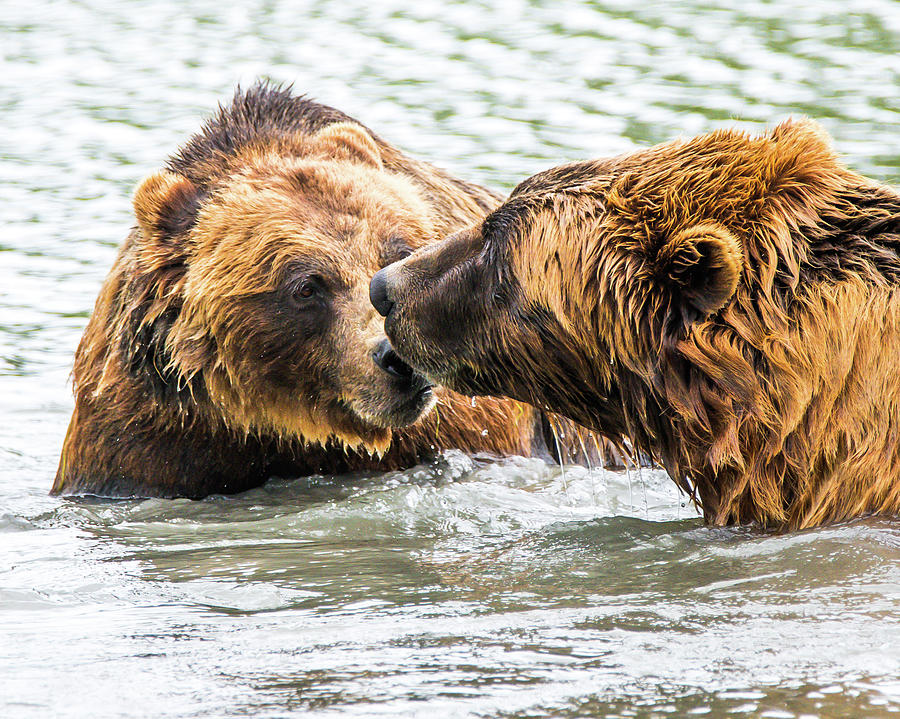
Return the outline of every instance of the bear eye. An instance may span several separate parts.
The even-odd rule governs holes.
[[[295,302],[301,305],[307,305],[310,301],[319,298],[322,292],[321,282],[315,277],[305,278],[298,282],[292,293],[292,297]]]
[[[300,298],[306,299],[312,297],[316,292],[316,287],[311,283],[304,283],[299,287],[295,293],[295,297]]]

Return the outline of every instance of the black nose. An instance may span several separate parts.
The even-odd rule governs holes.
[[[374,363],[389,374],[399,379],[409,380],[414,376],[414,371],[410,366],[403,362],[390,345],[389,341],[386,338],[377,345],[372,355]]]
[[[386,267],[375,274],[370,282],[369,293],[371,303],[382,316],[387,317],[393,306],[393,301],[389,299],[387,288],[386,271]]]

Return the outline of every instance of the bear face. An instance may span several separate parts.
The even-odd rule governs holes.
[[[334,436],[349,446],[386,450],[392,428],[412,424],[433,404],[432,387],[398,360],[376,363],[373,358],[384,338],[381,319],[367,302],[368,280],[377,269],[435,238],[433,213],[410,178],[384,171],[376,144],[366,130],[350,123],[338,123],[293,145],[293,154],[253,148],[234,157],[240,170],[207,189],[201,205],[198,186],[168,170],[151,177],[137,189],[135,209],[145,243],[139,254],[146,268],[180,264],[178,315],[167,330],[162,353],[170,382],[193,387],[209,400],[216,417],[235,430],[301,437],[321,443]],[[196,206],[196,215],[182,235],[168,236],[168,229]]]
[[[637,193],[635,171],[646,166],[648,155],[666,155],[661,147],[647,153],[555,168],[521,182],[505,203],[482,222],[377,273],[370,286],[370,299],[385,318],[385,329],[397,351],[436,382],[468,395],[507,395],[553,411],[560,411],[613,437],[627,432],[619,390],[620,367],[643,373],[649,357],[658,354],[659,327],[652,330],[646,323],[689,323],[720,309],[735,291],[743,262],[741,243],[724,225],[694,213],[677,231],[673,220],[651,231],[645,224],[626,225],[615,204]],[[685,147],[672,162],[681,166],[692,151]],[[648,204],[662,201],[642,194]]]
[[[808,121],[791,121],[758,138],[724,130],[615,158],[558,167],[521,182],[507,201],[482,222],[377,273],[370,286],[371,300],[386,318],[385,329],[399,355],[432,379],[462,393],[507,395],[565,415],[605,434],[625,434],[633,446],[660,461],[679,485],[701,504],[707,521],[717,524],[756,522],[768,527],[797,528],[871,512],[894,513],[900,509],[900,475],[895,422],[900,396],[891,346],[900,339],[900,201],[896,192],[849,171],[837,161],[821,128]]]
[[[172,158],[166,167],[140,184],[133,199],[137,223],[124,244],[102,289],[76,355],[74,378],[76,401],[53,492],[123,496],[204,496],[213,492],[236,492],[263,483],[268,477],[408,467],[446,448],[502,454],[544,452],[542,420],[527,406],[501,399],[470,400],[433,387],[398,358],[386,341],[382,321],[367,300],[368,279],[381,267],[436,239],[472,223],[500,202],[491,192],[408,157],[344,114],[263,83],[236,97]]]

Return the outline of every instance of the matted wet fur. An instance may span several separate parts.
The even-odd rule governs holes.
[[[900,194],[842,166],[821,126],[803,119],[788,121],[758,138],[728,129],[606,160],[570,164],[541,173],[518,185],[508,200],[481,223],[380,272],[371,283],[372,301],[386,317],[386,330],[399,354],[434,379],[464,393],[506,395],[558,412],[606,434],[628,436],[633,446],[661,462],[678,485],[699,503],[711,524],[757,523],[768,528],[793,530],[870,514],[897,515],[900,503]]]
[[[415,249],[479,220],[500,202],[495,194],[406,156],[343,113],[261,82],[219,111],[167,164],[140,185],[133,200],[137,224],[124,243],[103,288],[76,354],[73,376],[76,402],[52,492],[124,496],[201,496],[242,491],[271,477],[409,467],[445,448],[501,454],[544,453],[548,421],[524,404],[502,399],[471,400],[432,388],[394,356],[383,335],[382,320],[367,302],[368,280],[375,271]]]

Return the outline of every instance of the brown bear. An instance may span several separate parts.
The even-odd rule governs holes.
[[[167,168],[145,179],[134,195],[136,226],[124,243],[104,285],[77,352],[73,373],[76,401],[52,493],[200,498],[211,493],[234,493],[261,484],[270,477],[409,467],[445,448],[501,454],[543,453],[547,421],[525,404],[490,398],[478,402],[436,389],[396,357],[383,334],[383,322],[368,302],[368,282],[376,270],[418,248],[476,221],[500,203],[496,194],[407,156],[343,113],[262,82],[223,107],[169,162]]]
[[[614,158],[572,164],[545,171],[521,183],[503,205],[474,226],[377,273],[370,287],[372,302],[386,318],[385,329],[399,355],[433,379],[461,393],[506,395],[558,412],[603,433],[628,436],[633,447],[660,461],[680,487],[699,503],[710,524],[756,523],[768,528],[793,530],[868,514],[898,514],[900,498],[900,193],[849,170],[837,160],[824,129],[809,120],[792,120],[757,138],[727,129]]]

